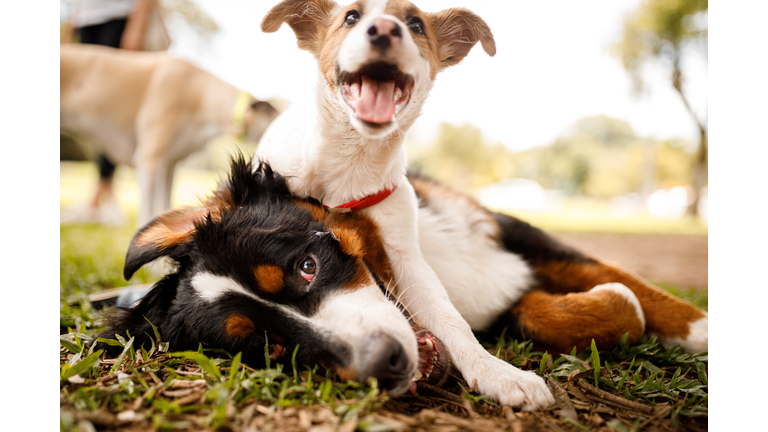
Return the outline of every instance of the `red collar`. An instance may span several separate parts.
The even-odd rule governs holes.
[[[351,201],[341,205],[333,207],[336,209],[346,209],[351,212],[358,211],[372,206],[382,201],[392,194],[397,187],[397,184],[391,189],[384,189],[372,195],[369,195],[360,199]]]

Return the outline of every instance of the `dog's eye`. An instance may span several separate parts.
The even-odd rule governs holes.
[[[311,258],[307,258],[302,262],[300,266],[301,276],[308,282],[312,281],[314,278],[316,270],[316,265],[315,261]]]
[[[360,15],[358,11],[356,10],[352,10],[348,12],[347,13],[343,26],[346,27],[351,27],[355,25],[359,20],[360,19]]]
[[[419,18],[418,17],[414,17],[409,20],[408,25],[411,31],[417,34],[419,34],[423,35],[424,33],[424,25],[423,21]]]

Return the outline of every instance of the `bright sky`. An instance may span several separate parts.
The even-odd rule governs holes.
[[[411,135],[417,139],[431,139],[440,122],[471,123],[481,128],[491,141],[501,142],[516,150],[549,143],[576,119],[586,116],[604,114],[628,121],[641,136],[697,138],[697,129],[669,82],[667,70],[659,66],[648,71],[651,92],[640,98],[632,96],[629,80],[618,59],[610,55],[609,46],[621,36],[623,16],[638,6],[639,0],[586,0],[577,2],[559,0],[544,2],[474,0],[470,2],[427,0],[415,0],[416,5],[427,12],[464,5],[487,21],[494,34],[498,55],[489,58],[478,44],[462,63],[438,75],[435,86]],[[245,1],[195,0],[219,25],[222,31],[204,46],[187,30],[175,27],[172,53],[188,59],[259,98],[279,97],[294,103],[312,94],[316,80],[316,64],[310,53],[297,49],[293,32],[285,24],[278,33],[266,34],[258,29],[262,18],[277,1]],[[702,117],[707,118],[707,59],[701,55],[684,64],[691,101]]]

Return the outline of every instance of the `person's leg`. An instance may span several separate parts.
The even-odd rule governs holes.
[[[127,21],[127,17],[120,19],[115,19],[104,23],[88,26],[78,28],[81,43],[88,44],[93,44],[109,46],[115,48],[119,48],[120,42]]]
[[[81,43],[103,45],[119,49],[120,41],[128,18],[113,19],[113,20],[103,23],[79,28],[80,37]],[[94,196],[90,206],[95,210],[100,207],[101,202],[106,202],[113,198],[113,177],[115,166],[102,152],[98,155],[99,177],[99,182]]]
[[[105,156],[101,154],[98,161],[99,173],[99,180],[94,198],[91,203],[91,207],[95,209],[99,208],[102,201],[106,202],[113,198],[113,180],[115,165]]]

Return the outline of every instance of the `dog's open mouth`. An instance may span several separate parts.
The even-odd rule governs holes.
[[[373,126],[387,124],[394,121],[396,116],[405,108],[410,100],[414,81],[413,77],[400,71],[397,66],[383,62],[374,62],[364,66],[356,72],[340,72],[338,76],[341,94],[345,101],[353,110],[356,118]]]
[[[418,365],[409,385],[409,390],[412,394],[416,395],[417,382],[422,381],[434,385],[440,385],[448,375],[449,363],[449,359],[443,343],[438,339],[429,331],[411,323],[417,338],[418,348]]]

